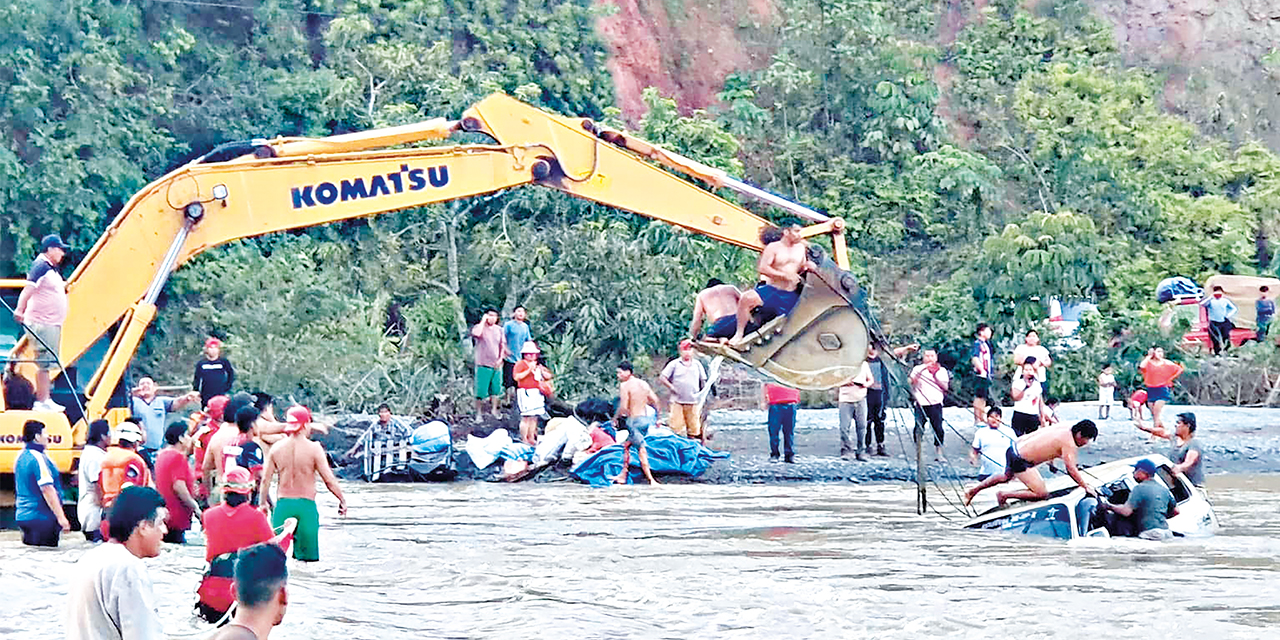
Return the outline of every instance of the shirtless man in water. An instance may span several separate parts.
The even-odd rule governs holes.
[[[689,329],[689,340],[696,340],[705,320],[710,319],[705,339],[727,338],[733,335],[736,328],[736,313],[741,294],[737,287],[725,284],[717,278],[711,278],[704,289],[696,295],[693,317]]]
[[[1022,437],[1012,444],[1006,452],[1006,467],[1003,473],[994,474],[966,492],[964,503],[969,505],[977,493],[989,487],[1008,482],[1015,478],[1028,487],[1024,490],[997,493],[997,501],[1002,507],[1009,499],[1032,500],[1043,500],[1049,495],[1044,482],[1037,469],[1037,465],[1060,458],[1068,475],[1090,495],[1096,495],[1096,490],[1087,483],[1077,466],[1078,449],[1095,440],[1098,434],[1096,425],[1091,420],[1082,420],[1069,428],[1061,427],[1043,428]]]
[[[620,383],[620,401],[615,419],[621,429],[625,420],[625,427],[628,431],[628,439],[624,444],[622,472],[613,481],[618,484],[626,484],[629,467],[631,446],[636,446],[642,470],[650,484],[659,484],[654,478],[650,469],[645,442],[645,438],[650,428],[656,425],[658,400],[648,383],[634,375],[632,363],[625,361],[617,366],[617,376]],[[652,416],[648,410],[651,405],[654,410]]]
[[[315,501],[316,494],[315,479],[318,474],[329,490],[338,500],[338,516],[346,516],[346,500],[328,463],[326,452],[320,444],[309,439],[311,416],[307,409],[299,405],[288,409],[285,427],[289,437],[271,448],[265,461],[261,486],[264,509],[271,509],[273,527],[280,528],[288,518],[297,518],[298,522],[293,543],[293,557],[299,561],[319,561],[318,529],[319,517]],[[278,498],[272,500],[270,492],[273,476],[279,474]]]
[[[802,280],[801,273],[808,270],[816,270],[817,266],[806,258],[806,243],[801,236],[801,227],[797,224],[792,224],[783,229],[768,227],[761,229],[760,238],[765,246],[758,261],[757,270],[762,281],[753,289],[742,294],[738,303],[736,332],[729,341],[729,345],[739,349],[753,310],[760,308],[764,321],[789,313],[795,305],[799,296],[798,288]]]

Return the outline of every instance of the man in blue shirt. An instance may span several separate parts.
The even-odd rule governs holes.
[[[1276,307],[1274,301],[1268,299],[1269,291],[1269,287],[1264,285],[1260,287],[1260,294],[1258,300],[1255,301],[1256,321],[1256,338],[1258,342],[1265,342],[1267,337],[1270,325],[1274,316]]]
[[[130,400],[130,409],[133,416],[140,422],[143,429],[144,439],[139,449],[139,453],[149,465],[153,467],[156,454],[164,445],[164,435],[167,424],[168,413],[189,404],[200,400],[199,391],[193,391],[179,398],[175,398],[157,395],[157,386],[151,377],[142,377],[133,392],[133,396]]]
[[[514,309],[512,318],[503,325],[506,347],[503,354],[503,387],[510,403],[513,391],[517,385],[514,376],[514,366],[521,357],[514,350],[514,346],[522,346],[531,339],[531,334],[527,319],[526,309],[522,306],[518,306]]]
[[[1235,304],[1224,295],[1222,287],[1215,285],[1212,290],[1212,296],[1203,300],[1200,304],[1207,309],[1209,327],[1208,331],[1211,342],[1212,353],[1216,355],[1230,347],[1230,333],[1235,328],[1231,320],[1236,314],[1238,310]]]
[[[14,472],[17,498],[16,505],[16,521],[22,532],[22,543],[31,546],[57,547],[61,531],[70,531],[70,524],[62,508],[61,497],[60,475],[56,467],[44,452],[47,441],[43,423],[35,420],[29,420],[24,424],[23,435],[25,447],[16,460]]]

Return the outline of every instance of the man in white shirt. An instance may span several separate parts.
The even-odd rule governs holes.
[[[1036,358],[1028,358],[1021,366],[1021,374],[1013,379],[1011,386],[1011,396],[1015,403],[1011,424],[1012,431],[1019,437],[1038,430],[1041,426],[1049,424],[1049,414],[1043,395],[1042,385],[1036,378]]]
[[[970,458],[970,463],[979,465],[979,481],[985,480],[995,474],[1003,473],[1006,466],[1006,452],[1016,439],[1014,432],[1002,423],[1002,410],[997,407],[992,407],[987,414],[986,424],[975,430]]]
[[[909,381],[913,391],[913,396],[931,425],[935,435],[936,460],[942,459],[942,446],[944,441],[943,418],[943,403],[950,384],[950,373],[939,364],[936,349],[925,349],[923,353],[924,363],[915,367],[909,375]]]
[[[79,494],[77,513],[85,538],[91,542],[103,541],[100,529],[102,514],[102,491],[99,482],[105,450],[110,441],[110,427],[108,421],[99,419],[92,422],[89,427],[86,443],[81,453],[77,474]]]
[[[857,375],[849,382],[838,389],[838,399],[841,448],[840,456],[846,459],[853,455],[858,461],[865,461],[870,445],[870,439],[867,431],[868,421],[868,392],[874,382],[870,365],[864,361]],[[856,445],[850,444],[850,431],[851,421],[856,427]]]
[[[1038,332],[1034,329],[1027,331],[1023,344],[1018,345],[1012,353],[1016,367],[1021,367],[1030,358],[1034,358],[1036,367],[1036,378],[1041,384],[1042,389],[1047,393],[1049,388],[1048,377],[1048,370],[1053,364],[1048,350],[1040,344]]]
[[[70,587],[66,639],[71,640],[161,640],[166,637],[157,613],[151,580],[141,559],[159,556],[166,529],[165,521],[168,515],[163,496],[151,487],[128,486],[114,499],[108,518],[110,541],[90,550],[77,562]]]
[[[674,433],[705,443],[705,437],[701,424],[697,399],[708,379],[704,367],[694,356],[693,342],[687,339],[680,342],[678,348],[680,357],[668,363],[661,373],[659,381],[670,393],[669,405],[670,409],[669,426]]]

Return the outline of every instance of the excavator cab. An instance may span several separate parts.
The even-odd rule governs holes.
[[[748,331],[739,343],[731,344],[707,340],[698,342],[695,347],[704,354],[721,357],[753,368],[788,386],[810,390],[828,390],[844,384],[856,375],[865,359],[871,338],[865,292],[850,273],[840,268],[816,246],[809,245],[809,258],[819,269],[805,273],[797,303],[788,314],[748,324]]]

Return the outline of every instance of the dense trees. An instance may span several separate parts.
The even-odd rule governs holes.
[[[43,233],[57,232],[87,248],[131,194],[170,167],[221,142],[270,135],[324,135],[450,115],[492,91],[505,91],[551,110],[602,119],[849,221],[855,271],[867,278],[895,329],[957,350],[974,322],[984,318],[1009,338],[1041,316],[1047,296],[1095,299],[1110,320],[1085,332],[1087,348],[1063,360],[1067,391],[1086,391],[1090,367],[1116,354],[1105,343],[1120,324],[1154,340],[1152,288],[1162,277],[1271,271],[1280,199],[1280,158],[1259,144],[1231,147],[1164,111],[1154,73],[1121,65],[1111,33],[1077,0],[1038,3],[1034,13],[1015,0],[996,0],[943,35],[943,4],[924,0],[785,0],[778,47],[768,64],[726,77],[719,105],[693,113],[649,90],[644,120],[619,123],[603,45],[593,28],[602,6],[587,0],[265,0],[241,8],[180,3],[34,0],[0,8],[0,184],[0,265],[19,272]],[[187,372],[179,352],[195,353],[205,331],[223,335],[248,384],[312,400],[354,407],[385,397],[418,406],[436,391],[463,393],[468,354],[465,329],[483,307],[525,306],[569,394],[605,389],[614,360],[668,355],[687,318],[689,297],[709,275],[746,283],[753,256],[678,230],[536,188],[531,188],[246,242],[205,254],[176,275],[138,364],[175,380]]]

